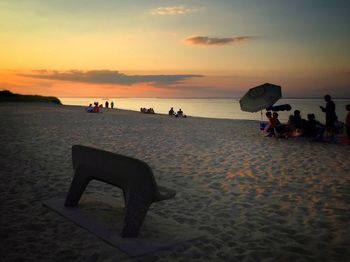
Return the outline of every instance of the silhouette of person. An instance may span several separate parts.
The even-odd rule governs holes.
[[[174,110],[172,106],[171,109],[169,111],[169,116],[174,116]]]
[[[86,108],[86,111],[89,112],[93,112],[93,109],[92,104],[89,104],[88,108]]]
[[[347,105],[346,106],[346,110],[348,111],[345,121],[346,129],[348,140],[350,140],[350,104],[349,104]]]
[[[312,137],[317,138],[315,137],[322,139],[324,130],[324,125],[315,119],[315,115],[313,114],[308,114],[307,116],[307,120],[304,125],[304,135],[307,137]]]
[[[294,114],[292,118],[292,123],[290,123],[294,125],[294,128],[298,128],[301,129],[302,127],[302,122],[303,122],[301,117],[301,113],[300,110],[296,110],[295,109]]]
[[[337,119],[337,117],[335,112],[336,106],[335,108],[335,103],[331,100],[331,96],[327,94],[327,95],[324,96],[324,100],[328,103],[326,103],[326,107],[320,106],[321,110],[325,113],[326,121],[326,129],[329,133],[334,134],[335,128],[335,123]]]
[[[279,114],[277,112],[273,112],[272,117],[274,119],[275,123],[275,132],[278,137],[287,137],[287,126],[281,123],[278,118]]]
[[[114,103],[115,102],[111,101],[111,109],[115,108],[114,107]]]
[[[108,108],[109,106],[109,104],[107,100],[105,103],[105,108]]]
[[[272,114],[269,110],[268,112],[265,113],[267,114],[265,114],[268,119],[268,123],[269,122],[267,126],[266,127],[266,132],[269,134],[266,136],[274,136],[275,129],[276,125],[276,121],[275,120],[272,116]]]
[[[303,133],[304,129],[304,125],[305,121],[301,116],[300,110],[295,110],[293,115],[290,115],[287,127],[288,131],[290,136],[298,136]]]
[[[99,108],[98,103],[95,102],[94,105],[92,112],[95,113],[99,113]]]

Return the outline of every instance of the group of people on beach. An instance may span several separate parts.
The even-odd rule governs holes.
[[[99,104],[98,102],[94,102],[94,106],[91,105],[93,104],[88,104],[90,105],[86,108],[86,112],[91,113],[99,113],[101,112],[101,108],[103,108],[103,104]],[[110,106],[111,109],[115,108],[114,107],[114,103],[115,102],[111,101]],[[109,108],[109,103],[107,100],[105,103],[105,108]]]
[[[91,105],[93,104],[88,104],[90,105],[86,108],[86,112],[91,113],[98,113],[100,112],[100,108],[104,107],[103,106],[101,103],[100,106],[98,102],[94,102],[94,106]]]
[[[325,138],[329,139],[331,141],[335,141],[335,135],[341,132],[342,129],[345,125],[348,139],[350,141],[350,105],[345,106],[348,112],[347,116],[345,120],[345,124],[339,121],[335,110],[336,109],[335,104],[332,100],[330,95],[325,95],[326,107],[320,106],[320,108],[325,114],[325,124],[323,124],[317,120],[314,113],[307,114],[307,119],[302,119],[300,110],[295,110],[293,115],[289,115],[289,119],[287,124],[283,124],[279,121],[277,112],[266,112],[266,116],[268,120],[268,124],[264,129],[269,137],[273,136],[286,138],[291,137],[297,137],[302,136],[312,138],[321,141]]]
[[[183,113],[182,109],[180,109],[176,112],[175,112],[173,107],[172,106],[168,113],[169,116],[175,117],[179,117],[186,118],[187,116]],[[155,114],[155,112],[153,108],[147,108],[149,109],[141,107],[140,110],[141,113],[150,114]]]
[[[98,102],[94,102],[94,107],[91,103],[86,109],[86,112],[93,113],[99,113],[101,112],[101,108],[103,108],[103,104],[99,104]],[[169,116],[180,117],[186,118],[187,116],[183,113],[182,109],[179,109],[176,113],[173,108],[172,106],[171,109],[169,111]],[[140,110],[141,113],[150,114],[155,114],[155,112],[153,108],[147,108],[141,107]],[[114,103],[115,102],[111,101],[110,106],[111,110],[112,109],[114,108]],[[109,108],[109,103],[107,100],[105,103],[105,108]]]
[[[182,109],[179,109],[176,113],[173,108],[172,106],[171,109],[169,111],[168,115],[172,117],[174,116],[175,117],[181,117],[186,118],[187,116],[183,113]]]
[[[150,109],[144,108],[140,108],[140,112],[142,113],[149,114],[155,114],[155,112],[153,108],[148,108]]]

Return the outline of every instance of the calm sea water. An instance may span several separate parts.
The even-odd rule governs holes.
[[[152,107],[156,113],[167,114],[170,108],[173,107],[175,111],[181,108],[186,115],[190,116],[214,118],[237,119],[260,120],[261,116],[260,112],[254,113],[244,112],[240,110],[239,99],[174,99],[152,98],[59,98],[64,105],[73,105],[88,106],[90,103],[97,102],[104,105],[107,100],[109,102],[114,101],[114,108],[121,109],[125,109],[139,111],[141,107],[149,108]],[[285,111],[279,112],[279,117],[281,121],[286,122],[289,116],[296,109],[300,110],[303,118],[306,118],[307,114],[314,113],[317,119],[324,123],[325,116],[318,106],[325,106],[325,101],[322,99],[281,99],[274,105],[285,104],[289,104],[292,106],[292,110],[288,112]],[[337,113],[339,120],[344,121],[346,114],[345,106],[350,103],[350,99],[335,99]]]

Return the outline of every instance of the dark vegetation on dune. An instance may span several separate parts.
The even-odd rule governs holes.
[[[3,90],[5,91],[0,91],[0,102],[37,102],[52,103],[60,105],[62,105],[61,101],[58,98],[50,96],[29,95],[27,95],[15,94],[7,90]]]

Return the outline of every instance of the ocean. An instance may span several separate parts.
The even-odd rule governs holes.
[[[124,109],[136,111],[139,111],[141,107],[149,108],[152,107],[156,113],[167,114],[170,108],[173,107],[176,112],[180,107],[187,116],[225,119],[236,119],[257,120],[261,120],[261,112],[254,113],[244,112],[240,110],[239,99],[210,99],[203,98],[183,99],[157,98],[59,98],[64,105],[72,105],[87,106],[91,103],[97,102],[104,105],[107,100],[109,103],[113,100],[115,109]],[[322,99],[281,99],[274,105],[290,104],[292,108],[291,111],[283,111],[279,112],[279,119],[283,122],[287,122],[290,114],[293,114],[293,111],[297,109],[301,111],[302,117],[306,119],[308,113],[315,113],[316,119],[321,122],[325,122],[325,117],[319,106],[325,106],[326,102]],[[344,121],[347,112],[345,106],[350,103],[350,99],[334,99],[336,106],[336,112],[340,121]],[[266,120],[265,115],[263,115],[263,119]],[[265,114],[266,110],[263,110],[263,114]]]

